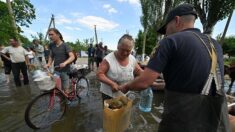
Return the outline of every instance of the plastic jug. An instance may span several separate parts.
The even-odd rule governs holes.
[[[141,91],[140,93],[141,99],[140,97],[139,109],[144,112],[149,112],[151,111],[153,96],[152,88],[150,87],[146,89]]]

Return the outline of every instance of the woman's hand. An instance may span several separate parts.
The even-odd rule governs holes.
[[[112,87],[112,91],[115,92],[116,92],[120,89],[117,88],[119,87],[117,83],[113,83],[111,87]]]

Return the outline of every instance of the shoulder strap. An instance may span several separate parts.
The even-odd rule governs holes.
[[[193,32],[192,32],[194,35],[198,37],[206,48],[210,56],[211,60],[211,67],[210,72],[208,76],[208,78],[205,85],[204,86],[202,91],[201,94],[206,95],[208,95],[211,87],[212,81],[213,80],[215,81],[216,87],[216,91],[219,95],[221,92],[221,87],[222,82],[220,70],[217,62],[217,55],[216,50],[213,43],[212,42],[210,36],[207,35],[207,39],[208,38],[211,49],[211,50],[209,49],[207,45],[199,35]]]

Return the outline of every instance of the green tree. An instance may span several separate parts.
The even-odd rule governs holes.
[[[12,4],[13,11],[14,15],[15,20],[16,18],[17,28],[19,32],[23,32],[20,27],[23,26],[24,26],[28,27],[30,23],[31,25],[32,20],[36,18],[35,14],[35,10],[32,4],[27,0],[15,0],[11,2]],[[2,42],[2,43],[7,44],[9,40],[12,36],[18,36],[14,33],[14,29],[11,24],[12,19],[11,18],[8,11],[7,4],[1,1],[0,2],[0,38]],[[19,37],[22,38],[22,37],[23,36]]]
[[[40,40],[38,41],[43,45],[49,44],[50,43],[49,40],[45,40],[44,37],[45,39],[45,35],[41,32],[37,32],[37,35],[32,35],[31,33],[31,37],[34,39]]]
[[[35,18],[36,20],[35,10],[34,6],[31,4],[29,0],[15,0],[13,1],[12,2],[13,11],[16,21],[16,23],[19,24],[18,27],[20,26],[24,26],[29,27],[30,24],[32,24],[32,22]]]
[[[11,19],[9,15],[8,9],[6,5],[6,3],[0,1],[0,28],[1,26],[0,31],[0,40],[2,44],[7,45],[8,42],[11,36],[15,36],[14,29],[11,24]]]
[[[89,46],[88,42],[89,40],[90,39],[85,39],[84,42],[80,42],[79,39],[74,43],[72,42],[66,42],[73,50],[77,52],[82,50],[83,51],[87,51],[87,50]]]
[[[235,56],[235,36],[228,36],[230,37],[225,37],[224,40],[224,44],[222,46],[224,54],[225,53],[227,53],[232,56]]]
[[[203,27],[203,32],[207,34],[211,34],[213,31],[213,29],[217,22],[222,20],[226,18],[235,8],[235,1],[233,0],[196,0],[187,0],[184,2],[187,2],[193,4],[197,12]]]
[[[137,54],[141,54],[142,53],[141,51],[143,48],[144,43],[146,43],[146,47],[145,51],[148,56],[150,54],[153,47],[156,46],[156,45],[160,38],[156,31],[156,29],[160,27],[163,23],[165,18],[170,10],[174,7],[180,3],[182,3],[182,0],[140,0],[142,11],[142,15],[140,18],[141,23],[144,29],[143,31],[139,31],[138,35],[136,39],[136,43],[135,47],[137,51]],[[144,39],[145,37],[145,41]]]

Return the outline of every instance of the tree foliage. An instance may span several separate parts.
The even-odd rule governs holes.
[[[162,25],[165,18],[169,11],[174,7],[180,3],[182,3],[182,0],[140,0],[142,11],[142,15],[140,18],[141,23],[144,29],[144,31],[139,31],[138,36],[136,39],[136,45],[135,47],[137,51],[137,54],[141,54],[142,53],[141,49],[143,48],[143,43],[144,33],[145,31],[147,35],[146,38],[146,53],[148,56],[151,52],[151,48],[152,48],[156,45],[160,38],[159,37],[156,31],[156,29],[160,27]]]
[[[35,9],[33,5],[31,4],[29,0],[16,0],[12,1],[12,6],[15,19],[17,24],[20,24],[17,26],[24,26],[29,27],[29,24],[33,23],[32,22],[36,17],[35,13]]]
[[[197,12],[203,27],[203,32],[207,34],[211,34],[213,30],[213,29],[217,22],[226,18],[235,8],[235,1],[233,0],[196,0],[186,0],[185,2],[193,4]]]
[[[153,48],[155,47],[157,38],[156,39],[156,34],[155,32],[157,31],[152,31],[155,29],[150,29],[148,32],[147,37],[146,35],[146,40],[145,53],[146,55],[150,55],[150,52],[151,54]],[[135,49],[137,53],[137,54],[141,54],[142,52],[143,44],[143,40],[144,32],[141,30],[139,30],[137,38],[135,40]]]
[[[235,1],[233,0],[140,0],[142,12],[142,15],[140,19],[142,25],[144,29],[143,31],[140,30],[136,39],[136,46],[137,54],[141,54],[142,53],[141,49],[142,49],[144,34],[144,30],[145,32],[148,28],[146,42],[146,47],[152,47],[156,45],[160,38],[156,32],[156,28],[157,30],[163,23],[166,18],[167,15],[171,9],[178,5],[182,3],[189,3],[193,4],[195,8],[198,13],[199,18],[203,26],[203,32],[209,34],[211,34],[216,23],[226,18],[231,12],[231,11],[235,9]],[[147,48],[146,49],[146,54],[150,53]],[[148,41],[151,40],[151,42]]]
[[[50,43],[50,41],[48,40],[43,39],[45,38],[45,35],[41,32],[37,32],[37,35],[31,35],[32,38],[35,39],[39,40],[40,44],[45,45]]]
[[[11,19],[9,15],[8,9],[6,5],[6,3],[0,1],[0,40],[2,44],[6,45],[11,36],[15,36],[14,29],[11,24]]]
[[[223,46],[222,44],[223,52],[226,53],[227,53],[232,56],[235,56],[235,36],[228,36],[230,37],[225,37],[224,42]]]
[[[35,14],[35,10],[33,5],[28,1],[30,0],[15,0],[11,2],[15,19],[16,19],[17,27],[19,32],[22,32],[21,28],[19,27],[24,26],[29,27],[30,23],[31,25],[32,20],[36,18]],[[1,43],[5,44],[6,45],[11,37],[16,35],[14,32],[14,28],[12,27],[11,22],[12,21],[8,11],[7,4],[1,1],[0,2],[0,37]],[[23,38],[23,36],[20,36],[20,38]]]
[[[77,52],[80,51],[87,51],[87,50],[89,46],[89,44],[87,43],[89,39],[85,39],[84,42],[80,42],[79,39],[74,43],[72,42],[66,42],[73,50]]]

